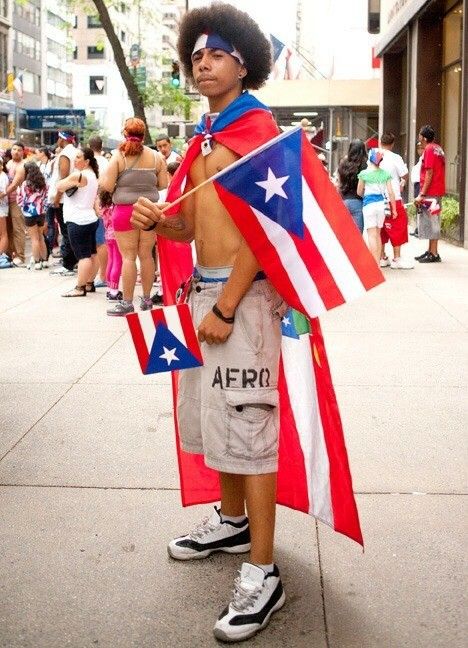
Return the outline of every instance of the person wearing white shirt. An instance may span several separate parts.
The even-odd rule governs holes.
[[[408,242],[408,217],[402,199],[401,193],[406,184],[409,174],[408,169],[401,156],[393,152],[395,137],[393,133],[389,132],[385,132],[380,139],[380,148],[384,155],[380,167],[390,173],[392,186],[395,196],[397,218],[386,218],[383,226],[381,230],[382,252],[380,263],[381,268],[389,266],[393,269],[410,269],[415,266],[411,261],[401,258],[401,246]],[[385,245],[389,240],[393,248],[393,258],[390,260],[385,253]]]
[[[74,254],[70,243],[66,224],[63,218],[63,192],[57,191],[57,184],[63,179],[69,176],[74,171],[74,165],[77,149],[75,145],[76,141],[76,135],[71,131],[59,131],[57,145],[60,150],[54,162],[49,185],[48,195],[49,209],[53,209],[54,213],[48,216],[48,221],[55,217],[58,223],[62,236],[61,248],[62,262],[62,266],[58,266],[50,273],[59,275],[68,276],[75,274],[74,270],[77,260]]]
[[[155,142],[158,152],[162,154],[165,160],[166,164],[174,162],[181,162],[181,156],[177,152],[172,149],[172,144],[170,139],[168,136],[162,135],[157,138]]]
[[[94,281],[95,288],[102,288],[107,287],[106,281],[108,257],[108,251],[105,239],[105,231],[103,219],[101,214],[99,214],[98,226],[96,232],[97,257],[99,266],[98,276]],[[99,177],[103,176],[109,165],[109,161],[103,156],[103,142],[101,136],[92,136],[89,140],[88,144],[90,149],[93,150],[95,158],[98,164],[99,172]]]

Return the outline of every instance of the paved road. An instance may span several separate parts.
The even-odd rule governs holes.
[[[46,271],[0,270],[0,647],[5,648],[163,648],[216,646],[211,630],[215,617],[225,604],[239,560],[234,556],[217,555],[203,562],[180,564],[168,560],[165,547],[167,539],[187,529],[207,508],[182,509],[179,498],[168,377],[143,377],[139,371],[124,321],[106,317],[104,293],[73,300],[61,300],[60,293],[73,285],[73,280],[50,277]],[[463,613],[466,500],[466,453],[468,326],[468,251],[442,244],[443,265],[418,266],[414,271],[385,271],[388,282],[357,303],[335,310],[322,320],[345,429],[366,545],[364,555],[358,546],[302,514],[283,509],[279,511],[277,555],[289,601],[266,630],[249,644],[253,647],[310,648],[460,648],[464,643]],[[413,253],[423,245],[412,241]]]

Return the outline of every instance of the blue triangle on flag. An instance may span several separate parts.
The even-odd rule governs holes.
[[[293,319],[292,309],[288,309],[288,310],[283,317],[281,322],[282,334],[283,336],[295,339],[299,339],[299,336],[296,330],[295,326],[294,317]]]
[[[163,324],[159,323],[156,327],[156,331],[151,350],[148,363],[145,374],[157,373],[192,368],[201,366],[202,364],[187,348],[179,339],[175,337],[169,329]]]
[[[273,61],[275,62],[279,57],[285,46],[281,41],[272,34],[270,34],[270,39],[272,44],[273,52]]]
[[[304,227],[303,219],[302,183],[301,160],[301,130],[296,130],[225,174],[217,179],[218,183],[291,233],[303,238]]]

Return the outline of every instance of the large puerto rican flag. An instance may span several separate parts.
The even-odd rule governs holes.
[[[291,307],[284,317],[279,380],[280,409],[279,460],[277,502],[312,515],[361,544],[363,540],[353,490],[342,426],[317,314],[362,294],[384,279],[346,208],[311,146],[301,132],[296,130],[272,139],[247,155],[235,148],[234,140],[230,147],[244,157],[231,167],[217,175],[214,184],[220,198],[272,283]],[[215,501],[220,498],[219,475],[205,465],[203,456],[184,452],[180,446],[175,417],[182,502],[184,506]],[[166,286],[177,285],[173,278],[189,275],[191,268],[190,246],[177,244],[161,260],[162,273],[170,279]],[[199,154],[202,136],[191,143],[192,160]],[[173,373],[174,405],[177,406],[177,378]],[[188,163],[178,176],[179,188],[189,167]],[[165,289],[165,299],[172,299],[171,291]]]
[[[311,318],[357,297],[383,281],[383,276],[363,240],[343,202],[339,197],[320,161],[301,129],[295,129],[277,137],[232,165],[228,170],[217,174],[214,184],[220,198],[271,282],[289,305]]]

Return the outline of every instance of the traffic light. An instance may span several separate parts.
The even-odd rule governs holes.
[[[178,62],[177,61],[173,61],[172,63],[171,82],[172,87],[177,88],[181,87],[180,86],[180,67]]]

